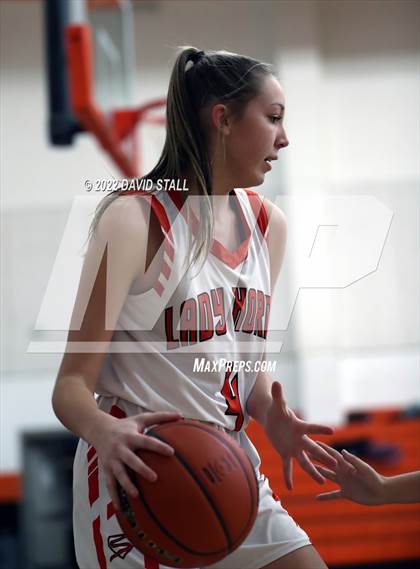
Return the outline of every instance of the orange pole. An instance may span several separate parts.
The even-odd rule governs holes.
[[[70,98],[73,111],[83,126],[94,134],[104,149],[113,159],[125,176],[132,178],[138,175],[135,155],[129,156],[124,151],[113,121],[109,126],[103,114],[94,103],[92,44],[90,26],[83,24],[69,25],[66,30],[67,51],[70,89]]]

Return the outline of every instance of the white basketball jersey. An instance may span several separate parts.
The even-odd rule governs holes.
[[[234,569],[240,567],[256,568],[271,562],[309,544],[309,538],[288,515],[277,500],[264,476],[258,472],[260,461],[257,451],[243,430],[248,420],[245,404],[258,373],[251,365],[262,357],[267,329],[270,303],[268,250],[266,242],[267,218],[258,194],[236,189],[234,201],[242,223],[244,239],[235,252],[228,251],[215,240],[201,272],[195,266],[184,274],[183,264],[188,244],[188,228],[182,212],[179,196],[176,192],[162,192],[144,198],[149,200],[161,224],[164,235],[164,261],[160,275],[152,289],[141,294],[129,295],[122,309],[112,341],[110,352],[101,371],[97,391],[102,395],[97,403],[101,409],[120,419],[147,411],[178,410],[185,417],[209,422],[227,430],[248,455],[256,471],[259,483],[259,510],[255,524],[245,541],[238,549],[212,568]],[[73,522],[77,560],[80,567],[126,569],[133,567],[147,569],[158,568],[157,563],[134,548],[121,531],[108,493],[104,471],[95,449],[80,439],[74,463],[73,506]],[[251,369],[229,369],[228,362],[247,362]],[[194,367],[195,358],[204,363],[200,368]]]
[[[129,294],[122,308],[111,343],[111,348],[101,371],[96,392],[102,395],[117,397],[151,411],[177,410],[186,418],[196,419],[216,424],[230,431],[240,431],[247,423],[246,402],[259,372],[257,366],[263,356],[270,309],[270,277],[267,241],[267,217],[261,198],[254,192],[240,189],[232,192],[235,207],[241,221],[243,240],[235,251],[229,251],[220,242],[213,240],[210,252],[200,272],[198,266],[192,266],[187,270],[184,263],[188,248],[188,227],[179,191],[162,191],[146,196],[160,222],[164,237],[162,245],[164,252],[161,273],[152,289],[140,294]],[[194,218],[193,232],[197,231],[198,220]]]

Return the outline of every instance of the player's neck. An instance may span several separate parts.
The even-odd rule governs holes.
[[[229,194],[233,188],[226,183],[221,181],[213,180],[212,189],[212,200],[214,215],[216,219],[223,219],[231,208],[231,201]],[[192,197],[191,204],[190,204],[196,214],[199,212],[199,199],[202,194],[197,183],[192,178],[187,176],[187,182],[188,192],[185,192],[185,197]]]

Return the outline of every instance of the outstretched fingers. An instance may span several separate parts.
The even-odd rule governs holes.
[[[334,429],[330,426],[312,423],[307,423],[305,424],[306,426],[305,431],[309,434],[332,434],[334,433]]]
[[[334,482],[337,483],[337,477],[336,473],[322,466],[318,465],[317,468],[320,473],[326,478],[329,480]]]
[[[323,444],[314,441],[305,435],[304,437],[305,445],[305,450],[315,459],[327,466],[334,467],[337,465],[337,458],[330,453],[325,450]]]
[[[331,447],[325,443],[321,441],[317,441],[317,444],[321,447],[330,455],[334,458],[335,458],[337,462],[342,459],[342,455],[335,449]]]
[[[342,491],[339,490],[320,494],[316,496],[316,499],[320,501],[326,501],[339,499],[343,497],[341,492]]]
[[[344,449],[342,452],[342,454],[346,462],[350,463],[354,468],[356,471],[359,470],[363,472],[371,469],[370,468],[363,460],[362,460],[356,456],[350,453]]]
[[[320,473],[317,468],[311,462],[308,458],[305,452],[302,451],[302,453],[296,456],[296,458],[302,469],[309,474],[310,477],[314,479],[317,483],[322,484],[325,482],[324,477]]]
[[[342,472],[347,474],[356,472],[356,470],[352,463],[348,462],[343,456],[342,454],[335,449],[320,441],[316,443],[321,446],[328,454],[335,459],[337,464],[335,470],[339,469]]]
[[[284,480],[288,489],[291,490],[293,489],[293,465],[292,460],[289,456],[288,458],[283,459],[283,472]]]

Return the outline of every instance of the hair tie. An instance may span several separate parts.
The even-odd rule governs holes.
[[[205,52],[203,51],[199,51],[192,54],[189,59],[191,61],[195,64],[205,56]]]
[[[189,70],[196,64],[205,56],[205,52],[203,51],[199,51],[190,55],[185,67],[185,71]]]

